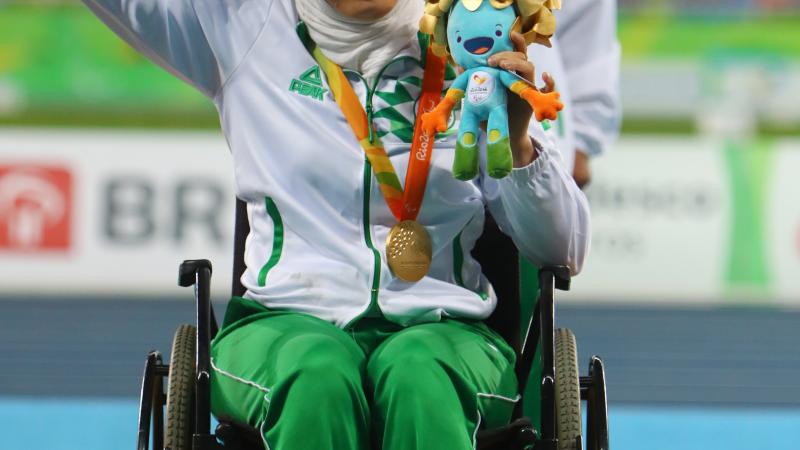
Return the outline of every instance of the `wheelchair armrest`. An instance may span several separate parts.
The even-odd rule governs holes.
[[[569,267],[565,266],[547,266],[539,269],[539,280],[540,286],[544,285],[543,278],[546,277],[553,277],[555,282],[555,288],[564,291],[569,291],[571,283],[571,272]]]
[[[212,271],[212,263],[208,260],[200,259],[198,260],[186,260],[181,263],[179,267],[179,275],[178,284],[182,287],[188,287],[194,285],[196,281],[196,275],[199,270],[206,267],[209,271],[209,275]]]

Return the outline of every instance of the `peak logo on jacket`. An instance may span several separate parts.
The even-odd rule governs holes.
[[[328,91],[322,85],[319,66],[315,65],[304,72],[298,78],[292,79],[288,91],[297,93],[300,95],[309,97],[323,102],[323,95]]]

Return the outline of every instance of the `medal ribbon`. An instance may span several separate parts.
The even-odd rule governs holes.
[[[377,135],[370,141],[370,125],[366,113],[353,89],[340,66],[329,60],[313,42],[308,45],[308,49],[326,75],[328,84],[335,99],[370,162],[381,191],[390,210],[399,221],[416,219],[424,194],[433,147],[434,136],[428,136],[422,131],[421,120],[416,120],[404,189],[401,184],[389,157]],[[434,108],[439,102],[444,82],[446,59],[433,54],[429,45],[427,52],[422,85],[422,93],[419,100],[417,117]]]

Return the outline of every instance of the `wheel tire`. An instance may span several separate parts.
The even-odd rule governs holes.
[[[174,334],[169,371],[166,408],[165,450],[191,450],[194,419],[194,389],[195,367],[196,330],[193,325],[181,325]]]
[[[581,435],[582,427],[582,419],[580,399],[580,390],[577,359],[576,341],[572,332],[567,329],[557,329],[555,334],[555,377],[557,434],[558,442],[558,450],[577,450],[577,439]]]

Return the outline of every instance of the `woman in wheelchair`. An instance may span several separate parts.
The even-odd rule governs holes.
[[[244,296],[232,298],[212,347],[212,409],[217,417],[258,429],[265,447],[273,450],[382,448],[386,450],[472,449],[478,429],[507,423],[518,397],[513,349],[482,322],[496,307],[495,293],[470,252],[483,228],[485,207],[526,257],[537,265],[568,265],[574,274],[580,270],[589,243],[589,214],[586,199],[562,165],[550,137],[523,101],[509,99],[509,136],[514,167],[505,179],[487,177],[484,158],[477,178],[467,182],[454,179],[451,172],[458,120],[434,140],[415,133],[415,117],[430,107],[426,93],[438,99],[457,73],[430,51],[428,37],[416,34],[424,3],[418,0],[83,0],[108,26],[150,59],[198,88],[215,103],[233,157],[237,196],[246,202],[250,230],[245,251]],[[534,66],[526,57],[524,40],[514,34],[515,51],[500,53],[492,63],[534,80]],[[415,171],[401,186],[399,176]],[[429,168],[417,162],[429,158]]]

